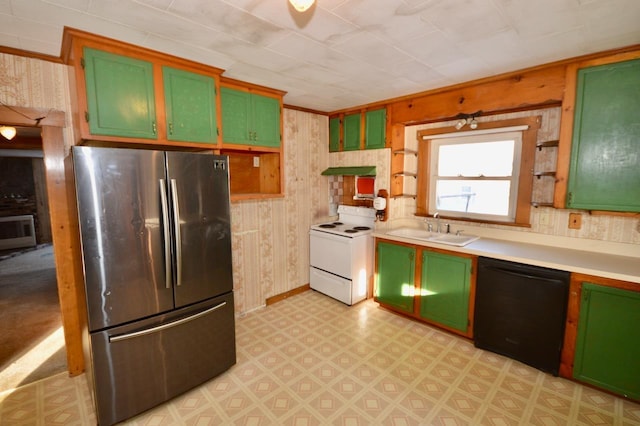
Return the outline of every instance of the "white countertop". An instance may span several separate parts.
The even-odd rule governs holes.
[[[450,251],[488,257],[573,272],[632,282],[640,284],[640,259],[636,257],[631,257],[565,248],[487,238],[483,237],[462,247],[441,244],[403,237],[389,235],[384,232],[374,232],[372,236],[411,244],[437,248]]]

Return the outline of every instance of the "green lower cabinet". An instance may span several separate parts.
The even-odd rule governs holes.
[[[591,384],[634,399],[640,399],[640,292],[631,291],[588,283],[583,283],[574,362],[573,375],[575,379]]]
[[[411,314],[414,309],[414,280],[416,251],[414,248],[385,242],[378,242],[376,247],[377,253],[377,270],[375,288],[375,298],[380,303],[401,311]]]
[[[420,299],[420,316],[424,318],[466,333],[468,326],[468,317],[471,268],[472,263],[471,259],[467,258],[427,251],[423,251],[422,260]]]
[[[167,127],[167,139],[175,141],[181,141],[211,143],[217,143],[215,82],[213,78],[181,70],[163,66],[163,75],[166,115]]]

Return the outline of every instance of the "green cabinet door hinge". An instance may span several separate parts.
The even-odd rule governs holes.
[[[83,56],[80,60],[80,62],[82,69],[85,69],[85,60]]]
[[[85,115],[85,120],[88,124],[89,120],[89,112],[87,111],[85,111],[84,117]]]

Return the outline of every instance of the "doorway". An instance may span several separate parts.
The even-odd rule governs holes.
[[[17,127],[18,134],[10,141],[0,137],[0,392],[42,379],[67,370],[66,356],[53,250],[40,128],[30,127]]]

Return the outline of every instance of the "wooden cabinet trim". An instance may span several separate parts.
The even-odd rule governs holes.
[[[413,312],[409,313],[401,311],[376,300],[376,301],[386,308],[402,315],[411,317],[421,322],[431,324],[454,334],[469,338],[473,338],[473,321],[475,309],[476,276],[477,266],[477,256],[470,254],[451,251],[434,247],[430,247],[398,241],[381,237],[375,237],[375,246],[376,246],[374,263],[375,267],[375,276],[378,276],[378,253],[377,246],[379,242],[382,242],[414,249],[416,254],[415,262],[414,281],[415,294],[413,304]],[[466,334],[461,331],[427,319],[420,316],[421,296],[420,297],[423,252],[429,252],[470,259],[471,261],[471,268],[469,280],[468,324]]]
[[[576,345],[578,323],[580,315],[580,309],[583,283],[587,282],[599,285],[631,291],[640,292],[640,284],[578,273],[571,273],[565,332],[559,374],[562,377],[573,379],[573,369]]]
[[[588,67],[615,63],[640,58],[640,46],[636,50],[620,52],[601,57],[593,58],[588,59],[569,64],[566,68],[565,85],[565,95],[562,102],[561,117],[556,176],[556,180],[553,204],[554,208],[562,209],[566,208],[566,202],[573,134],[574,119],[577,90],[577,75],[579,69]],[[611,214],[624,215],[628,213],[617,213],[611,212]]]

